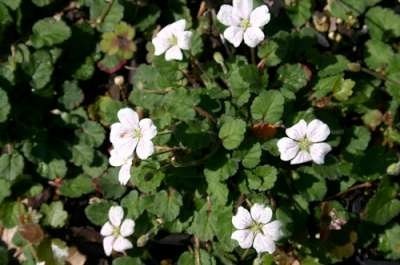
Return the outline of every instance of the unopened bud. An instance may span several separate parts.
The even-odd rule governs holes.
[[[213,58],[218,64],[223,65],[224,63],[224,59],[221,53],[220,52],[216,52],[213,54]]]
[[[348,70],[352,72],[359,72],[361,69],[361,65],[358,63],[348,63],[347,66]]]
[[[395,176],[400,175],[400,161],[396,163],[394,163],[388,166],[387,170],[387,174],[390,175]]]
[[[124,80],[125,81],[123,76],[119,75],[115,77],[114,78],[114,84],[118,86],[122,86],[124,84]]]
[[[137,246],[140,247],[144,247],[146,245],[150,238],[148,233],[145,234],[141,236],[137,239]]]

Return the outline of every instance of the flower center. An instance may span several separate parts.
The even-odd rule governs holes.
[[[168,40],[169,44],[172,46],[173,46],[177,45],[178,41],[176,36],[174,35],[172,35]]]
[[[250,228],[251,231],[255,233],[263,233],[262,229],[263,225],[262,223],[253,223]]]
[[[119,227],[114,227],[112,234],[113,236],[118,237],[120,233],[120,231]]]
[[[136,128],[138,129],[134,129],[133,133],[133,137],[139,139],[142,137],[142,133],[140,129],[141,128]]]
[[[251,26],[250,21],[249,19],[244,19],[240,22],[242,23],[240,24],[243,29],[245,30]]]
[[[299,146],[300,150],[304,151],[308,151],[310,146],[311,146],[312,142],[310,142],[307,138],[303,138],[303,139],[299,141]]]

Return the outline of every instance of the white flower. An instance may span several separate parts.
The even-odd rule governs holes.
[[[270,21],[270,15],[268,7],[265,5],[261,5],[253,10],[253,0],[233,0],[233,5],[222,5],[217,15],[218,20],[223,24],[229,27],[224,32],[224,37],[237,48],[240,45],[243,39],[246,45],[253,47],[257,46],[265,37],[261,28]]]
[[[131,176],[130,172],[132,164],[133,156],[134,155],[127,157],[123,156],[119,153],[118,153],[117,149],[113,149],[110,151],[110,155],[109,162],[112,166],[116,167],[120,167],[119,173],[118,175],[118,179],[121,185],[126,185],[129,180],[130,180]]]
[[[174,60],[182,60],[183,56],[181,49],[184,50],[189,50],[191,43],[192,32],[188,31],[185,31],[186,23],[185,19],[182,19],[175,22],[164,27],[152,40],[152,42],[155,48],[155,55],[158,56],[165,52],[165,58],[167,61]]]
[[[301,120],[296,124],[286,130],[287,137],[281,138],[277,143],[278,148],[280,153],[280,157],[283,161],[287,161],[291,160],[290,164],[298,164],[307,162],[311,160],[318,164],[324,164],[324,159],[326,154],[331,151],[331,145],[322,142],[326,140],[330,133],[329,127],[324,123],[317,119],[315,119],[308,124],[303,120]]]
[[[132,156],[135,150],[137,155],[140,159],[146,159],[154,153],[154,146],[151,140],[157,135],[157,129],[151,120],[147,118],[140,120],[136,112],[129,108],[124,108],[118,111],[118,118],[120,122],[115,123],[111,125],[110,141],[120,156],[127,159]]]
[[[124,212],[122,207],[118,206],[112,206],[109,210],[109,220],[102,227],[100,233],[105,237],[103,240],[103,245],[105,253],[107,256],[111,255],[112,251],[122,252],[133,247],[132,243],[128,239],[124,238],[133,234],[134,230],[135,223],[132,219],[128,219],[123,220]]]
[[[231,238],[237,241],[242,249],[247,249],[252,246],[258,253],[267,252],[271,254],[275,251],[276,247],[275,242],[282,236],[281,227],[281,223],[277,220],[270,222],[272,218],[272,211],[269,207],[258,204],[254,204],[249,211],[243,207],[239,207],[236,215],[232,217],[232,223],[237,230],[232,233]]]

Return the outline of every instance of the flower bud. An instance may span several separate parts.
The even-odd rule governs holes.
[[[123,76],[119,75],[115,77],[114,78],[114,84],[118,86],[122,86],[123,85],[125,81]]]
[[[395,176],[400,175],[400,161],[396,163],[394,163],[388,166],[387,170],[387,174],[390,175]]]

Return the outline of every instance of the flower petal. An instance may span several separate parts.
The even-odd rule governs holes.
[[[329,129],[328,125],[317,119],[315,119],[309,123],[307,127],[307,137],[309,141],[314,142],[320,142],[326,140],[330,133],[330,129]]]
[[[162,54],[167,50],[170,48],[170,43],[167,38],[165,38],[161,36],[158,36],[152,39],[152,43],[155,49],[154,54],[156,56],[158,56]]]
[[[256,47],[260,42],[264,40],[265,36],[261,29],[257,27],[249,27],[244,33],[244,41],[246,44],[247,45],[252,48]]]
[[[232,233],[231,238],[231,239],[236,240],[241,248],[246,249],[250,248],[252,246],[254,238],[254,233],[249,229],[245,229],[243,230],[237,230]]]
[[[119,122],[112,124],[110,128],[111,129],[110,133],[110,137],[109,139],[111,143],[117,143],[123,140],[125,135],[127,135],[128,131],[128,129],[123,125]]]
[[[117,167],[121,166],[125,163],[127,159],[120,154],[117,149],[116,150],[115,148],[110,151],[110,155],[109,162],[111,166]]]
[[[249,19],[250,14],[253,9],[253,0],[233,0],[233,8],[237,10],[241,18],[245,19]]]
[[[291,127],[286,129],[286,133],[291,139],[298,140],[302,140],[306,136],[307,130],[307,124],[303,119]]]
[[[125,186],[127,184],[131,177],[131,171],[132,161],[131,159],[121,166],[121,167],[118,174],[118,179],[121,185]]]
[[[261,5],[253,10],[250,15],[250,23],[252,27],[262,27],[267,24],[270,20],[270,15],[269,11],[268,6],[264,5]]]
[[[271,220],[272,216],[272,211],[270,207],[255,203],[251,208],[250,210],[252,219],[258,223],[266,224],[267,223]]]
[[[155,137],[157,133],[157,129],[152,120],[147,118],[140,120],[139,125],[141,130],[142,138],[145,139],[149,139],[149,140]]]
[[[137,138],[130,137],[124,139],[119,142],[115,143],[113,143],[113,146],[116,151],[120,157],[119,159],[126,159],[132,156],[134,151],[137,146],[138,140]]]
[[[102,227],[100,231],[100,234],[103,236],[110,236],[113,232],[114,228],[111,224],[111,223],[107,221]]]
[[[109,210],[109,219],[111,223],[114,227],[119,227],[121,223],[124,213],[123,208],[119,206],[112,206]]]
[[[176,34],[185,30],[186,26],[186,21],[185,19],[181,19],[177,21],[166,26],[166,28],[172,32],[174,32]]]
[[[108,236],[103,239],[103,245],[104,251],[107,256],[110,256],[112,252],[113,245],[115,238],[114,236]]]
[[[131,219],[125,219],[122,223],[121,227],[120,228],[120,233],[123,237],[127,237],[134,233],[135,222]]]
[[[143,138],[139,141],[137,148],[136,149],[137,156],[141,159],[144,160],[146,159],[154,153],[154,145],[151,140]]]
[[[298,153],[293,160],[291,160],[290,164],[299,164],[308,162],[312,160],[311,155],[307,152],[302,150],[298,152]]]
[[[282,232],[281,229],[282,225],[280,221],[276,220],[274,221],[264,225],[262,229],[264,234],[266,234],[270,236],[272,240],[277,241],[275,240],[279,240],[282,236]]]
[[[239,19],[234,13],[233,7],[230,5],[223,4],[220,8],[217,15],[217,19],[223,24],[226,26],[237,26],[240,24],[240,20]]]
[[[239,27],[235,26],[230,26],[225,30],[223,34],[225,39],[230,42],[230,43],[236,47],[238,47],[241,43],[243,39],[243,29]]]
[[[192,32],[188,31],[184,31],[184,32],[177,34],[177,44],[179,48],[184,50],[188,50],[190,49],[192,34]]]
[[[295,141],[287,137],[282,137],[277,143],[278,148],[280,153],[280,156],[281,160],[286,161],[288,161],[294,158],[298,152],[299,151],[299,147],[298,142]]]
[[[250,214],[248,210],[240,206],[237,211],[236,216],[235,214],[232,218],[232,222],[233,226],[237,229],[245,229],[249,227],[253,224],[253,221]]]
[[[330,145],[326,143],[315,143],[310,146],[310,154],[313,161],[317,164],[322,164],[324,163],[324,159],[327,153],[331,151],[331,149],[332,149]]]
[[[139,119],[138,115],[136,112],[129,108],[122,108],[124,109],[120,109],[117,114],[119,120],[125,127],[130,128],[136,128],[138,127]]]
[[[133,247],[132,243],[127,239],[121,236],[118,236],[114,242],[113,247],[114,250],[120,252],[122,252]]]
[[[258,233],[255,237],[253,245],[254,249],[259,253],[267,252],[271,254],[275,251],[276,247],[274,242],[268,235],[264,235],[260,233]]]
[[[177,45],[175,45],[168,49],[165,55],[165,59],[168,61],[175,60],[182,60],[183,56],[183,55],[180,49]]]

